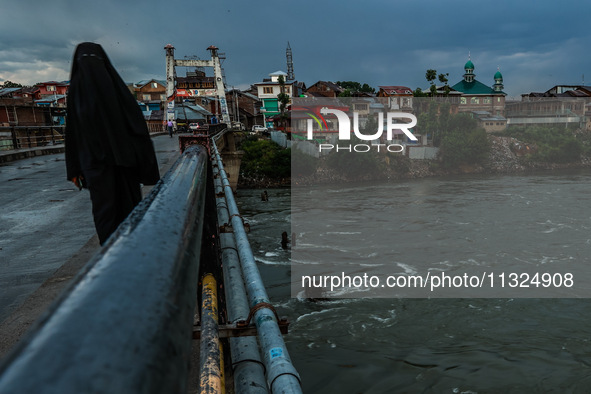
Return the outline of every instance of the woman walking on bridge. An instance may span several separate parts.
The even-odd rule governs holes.
[[[141,184],[154,185],[160,177],[153,145],[144,118],[135,99],[110,62],[102,47],[94,43],[81,43],[76,49],[73,60],[67,106],[66,143],[66,156],[67,178],[72,181],[80,188],[85,187],[89,188],[95,225],[101,246],[141,200]]]

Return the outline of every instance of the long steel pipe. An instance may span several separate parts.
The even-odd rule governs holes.
[[[246,285],[250,308],[257,308],[253,319],[257,329],[257,335],[261,348],[264,363],[266,367],[267,381],[272,393],[302,393],[299,375],[292,364],[274,313],[269,306],[270,302],[253,255],[242,220],[239,212],[216,145],[212,142],[212,148],[218,168],[224,190],[229,212],[231,216],[231,221],[243,275]]]
[[[257,342],[255,337],[237,337],[229,339],[230,345],[234,379],[234,391],[238,394],[267,394],[268,391],[264,373],[264,368],[260,356]],[[222,262],[228,319],[230,323],[235,324],[239,321],[248,319],[249,309],[237,251],[234,238],[232,233],[220,233],[220,245],[222,253]],[[216,162],[213,165],[214,185],[216,193],[216,203],[218,215],[218,221],[220,225],[228,224],[229,216],[226,199],[223,193],[223,189]]]
[[[194,311],[196,300],[206,184],[207,150],[200,146],[192,146],[184,154],[92,259],[68,289],[37,324],[35,328],[7,358],[0,368],[0,393],[186,393]]]

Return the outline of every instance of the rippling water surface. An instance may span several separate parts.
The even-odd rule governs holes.
[[[292,298],[290,290],[291,251],[281,248],[281,231],[290,233],[292,213],[290,189],[269,190],[269,202],[260,202],[260,190],[243,190],[237,196],[244,217],[252,225],[249,239],[271,299],[282,315],[289,316],[290,332],[285,339],[297,371],[301,373],[305,393],[397,393],[398,392],[500,393],[499,392],[588,392],[591,386],[591,302],[587,299],[447,298],[342,298],[314,302],[303,298]],[[526,176],[457,177],[448,179],[430,179],[385,184],[383,183],[321,189],[324,193],[347,193],[351,205],[371,205],[377,211],[395,213],[401,222],[399,228],[389,230],[405,253],[390,252],[389,259],[411,270],[426,260],[433,264],[446,262],[451,266],[495,262],[517,266],[525,261],[528,264],[571,263],[586,265],[591,258],[591,214],[588,207],[591,198],[591,171],[547,173]],[[329,247],[354,249],[355,245],[333,245],[333,234],[362,236],[368,230],[358,223],[374,229],[376,222],[358,222],[350,229],[345,219],[337,228],[324,229],[331,242],[321,241]],[[375,262],[385,250],[378,251],[375,255],[360,253],[357,257]],[[315,243],[302,234],[302,245]]]

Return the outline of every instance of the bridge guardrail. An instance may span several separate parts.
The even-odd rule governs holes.
[[[186,393],[198,277],[206,183],[199,181],[206,176],[208,157],[206,149],[197,145],[187,149],[171,169],[109,239],[105,245],[91,260],[69,287],[0,366],[0,393]]]
[[[0,150],[7,150],[55,145],[64,143],[65,126],[4,126],[0,128]]]

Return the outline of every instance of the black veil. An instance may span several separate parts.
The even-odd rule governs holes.
[[[77,45],[73,60],[67,106],[66,145],[67,177],[70,179],[81,174],[83,170],[109,165],[138,169],[141,184],[156,184],[159,178],[158,166],[153,146],[144,118],[136,100],[111,63],[102,47],[98,44],[88,42]]]

